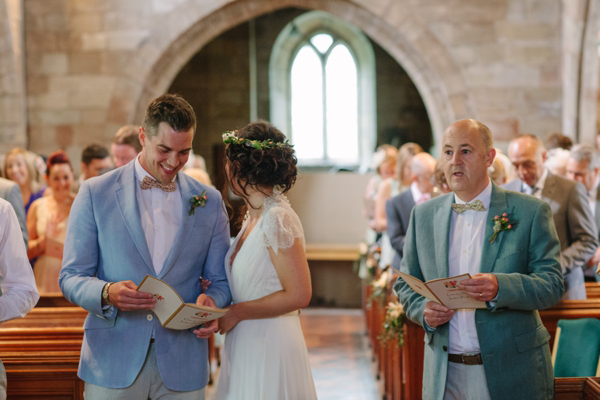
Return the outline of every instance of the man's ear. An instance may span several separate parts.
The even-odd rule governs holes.
[[[145,147],[145,140],[147,136],[146,133],[145,128],[142,126],[138,129],[140,145],[141,143],[142,147]]]
[[[492,164],[494,160],[496,153],[495,147],[494,149],[493,147],[489,149],[487,153],[487,167],[490,167]]]

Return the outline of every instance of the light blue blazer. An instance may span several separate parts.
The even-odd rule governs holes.
[[[495,274],[498,280],[497,302],[493,305],[488,302],[487,309],[476,309],[475,321],[490,399],[552,399],[554,382],[548,342],[550,335],[542,323],[537,310],[549,308],[559,301],[565,289],[559,261],[560,246],[550,208],[546,203],[534,197],[502,189],[493,183],[492,193],[479,272]],[[453,194],[447,194],[422,203],[413,209],[406,237],[401,270],[424,281],[448,277],[448,260]],[[430,332],[426,328],[423,382],[423,399],[443,399],[448,361],[449,329],[447,323]],[[400,278],[394,286],[408,318],[420,325],[424,325],[424,310],[427,299],[414,291]],[[500,232],[493,244],[488,242],[493,232],[493,217],[507,211],[510,221],[515,221],[512,230]]]
[[[65,298],[90,312],[84,323],[84,333],[78,376],[86,382],[109,388],[125,388],[132,384],[143,366],[153,330],[155,337],[156,358],[161,377],[167,388],[177,391],[191,391],[204,387],[208,381],[208,355],[207,340],[197,338],[190,330],[179,331],[164,329],[151,311],[122,311],[112,307],[106,311],[102,310],[101,293],[105,283],[131,280],[138,285],[147,274],[156,276],[142,227],[135,191],[134,161],[123,167],[84,182],[72,206],[65,244],[63,262],[59,280]],[[201,292],[200,276],[213,282],[205,293],[214,299],[217,308],[230,304],[231,296],[224,268],[224,258],[229,246],[229,227],[221,196],[218,192],[199,183],[182,173],[178,173],[177,182],[183,205],[182,225],[174,240],[173,246],[158,277],[169,283],[185,301],[194,303]],[[195,215],[189,216],[190,198],[206,189],[208,198],[204,208],[195,208]]]

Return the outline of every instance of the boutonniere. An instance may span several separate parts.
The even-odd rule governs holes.
[[[494,242],[498,234],[502,231],[506,231],[511,230],[515,222],[509,222],[508,216],[505,211],[501,216],[496,215],[492,220],[494,221],[493,233],[490,239],[490,245]]]
[[[194,195],[190,200],[190,204],[191,204],[190,208],[189,215],[193,215],[196,207],[200,207],[201,208],[205,207],[207,199],[206,193],[206,189],[199,195]]]

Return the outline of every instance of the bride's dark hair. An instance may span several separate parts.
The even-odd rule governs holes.
[[[251,123],[234,133],[236,137],[259,142],[265,141],[274,142],[274,146],[262,146],[254,147],[248,142],[237,144],[229,144],[226,149],[226,162],[229,168],[229,179],[235,181],[238,187],[242,189],[242,193],[237,193],[232,184],[228,182],[233,192],[237,195],[243,197],[248,197],[246,188],[251,187],[256,189],[276,187],[282,192],[286,192],[294,185],[297,175],[297,159],[294,154],[293,148],[289,145],[277,145],[277,143],[285,143],[286,136],[273,125],[263,120],[259,120]]]

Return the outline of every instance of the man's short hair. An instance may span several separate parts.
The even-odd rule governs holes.
[[[191,130],[195,132],[196,126],[196,119],[194,111],[191,105],[179,95],[169,94],[163,94],[151,102],[147,107],[144,122],[144,127],[149,136],[155,136],[158,132],[158,125],[162,122],[167,123],[171,128],[177,132],[183,132]]]
[[[92,144],[83,149],[82,155],[82,162],[88,166],[94,159],[104,159],[109,157],[109,152],[105,147],[98,144]]]
[[[546,136],[544,143],[545,143],[545,148],[548,150],[555,148],[562,148],[566,150],[570,150],[573,145],[571,138],[560,133],[556,132],[550,134]]]
[[[493,136],[491,130],[484,124],[478,121],[475,121],[477,127],[478,127],[480,135],[484,144],[486,152],[493,148]]]
[[[593,146],[585,144],[576,145],[571,149],[569,157],[579,162],[586,161],[588,170],[592,170],[596,168],[600,167],[600,163],[599,156],[597,150]]]
[[[113,143],[119,145],[128,145],[134,148],[137,153],[141,152],[142,146],[139,140],[139,136],[138,127],[134,125],[125,125],[118,130],[113,139]]]

